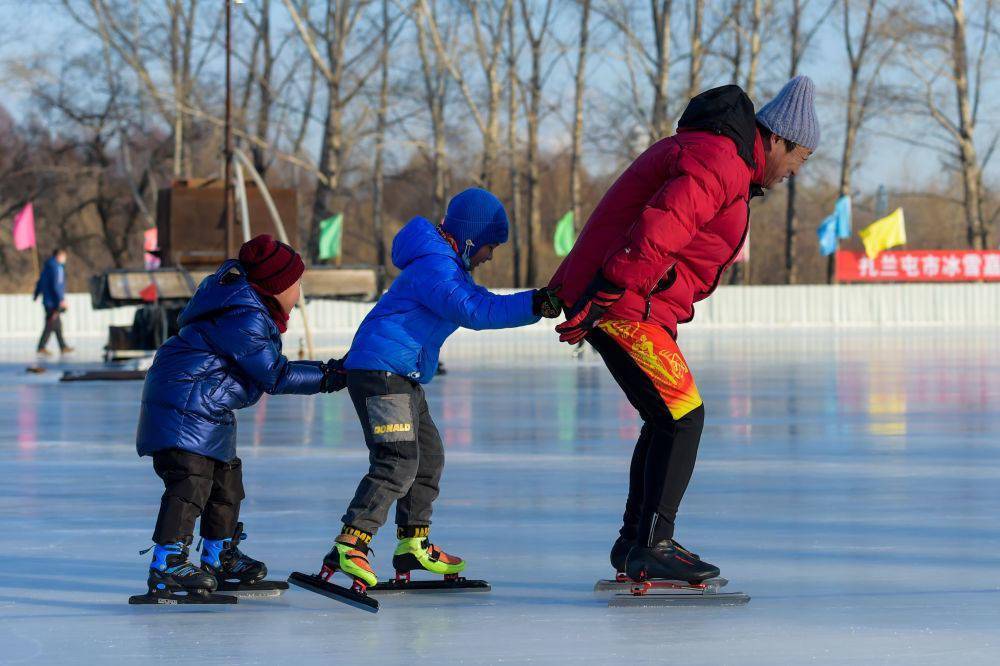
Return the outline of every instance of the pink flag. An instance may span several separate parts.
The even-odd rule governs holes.
[[[35,247],[36,243],[33,208],[33,204],[29,202],[24,207],[14,218],[13,227],[13,238],[16,251],[21,251]]]
[[[143,244],[144,254],[144,264],[146,270],[154,270],[159,268],[161,264],[160,257],[150,253],[158,250],[158,237],[157,228],[151,228],[143,232],[144,240]]]

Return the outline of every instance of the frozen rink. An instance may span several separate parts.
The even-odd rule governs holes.
[[[721,567],[732,588],[752,595],[748,607],[611,609],[591,591],[596,579],[611,574],[607,559],[625,498],[627,466],[639,422],[604,368],[591,357],[479,366],[443,353],[450,372],[430,385],[427,398],[446,443],[448,460],[432,531],[432,540],[470,560],[467,575],[491,581],[492,594],[382,598],[382,611],[374,616],[294,588],[278,600],[246,601],[231,607],[129,607],[126,598],[144,590],[149,540],[162,485],[133,448],[140,383],[57,384],[55,373],[25,375],[26,356],[5,341],[0,389],[0,663],[143,663],[162,660],[219,664],[571,663],[800,664],[807,663],[1000,664],[1000,336],[994,328],[958,333],[939,328],[894,330],[690,331],[680,341],[706,403],[707,422],[695,475],[679,515],[677,540]],[[240,415],[240,453],[245,465],[247,553],[267,562],[273,577],[317,569],[366,464],[366,452],[349,398],[345,393],[309,398],[273,397]],[[376,536],[374,564],[381,575],[391,574],[392,528]]]

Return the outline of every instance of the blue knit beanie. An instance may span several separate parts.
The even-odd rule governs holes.
[[[449,202],[443,224],[444,230],[455,238],[459,246],[459,251],[468,266],[468,260],[481,248],[490,244],[502,244],[508,240],[508,218],[502,203],[494,194],[482,188],[469,188],[454,196]]]
[[[770,101],[757,112],[757,120],[777,136],[786,139],[813,151],[817,148],[820,138],[820,129],[815,110],[814,100],[815,96],[814,83],[809,77],[800,75],[788,81],[775,98]]]

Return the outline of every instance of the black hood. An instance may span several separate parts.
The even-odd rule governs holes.
[[[692,98],[678,122],[678,130],[703,130],[726,136],[735,142],[740,157],[754,170],[757,166],[753,157],[756,135],[756,121],[753,103],[744,91],[738,85],[727,85],[708,90]]]

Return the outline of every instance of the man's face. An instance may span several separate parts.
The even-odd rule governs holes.
[[[470,259],[470,267],[473,269],[484,263],[491,261],[492,259],[493,251],[499,246],[496,244],[491,244],[481,247]]]
[[[64,252],[60,252],[56,254],[56,259],[58,263],[65,265],[67,258],[67,254]]]
[[[792,151],[788,151],[784,140],[773,134],[765,143],[765,167],[762,188],[771,189],[791,176],[796,174],[808,159],[812,151],[802,146],[797,145]]]

